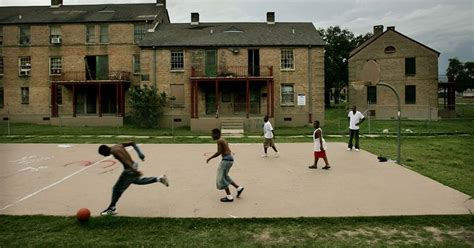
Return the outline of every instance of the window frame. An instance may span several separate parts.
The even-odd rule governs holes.
[[[3,34],[3,26],[0,25],[0,46],[3,46],[3,37],[4,39]]]
[[[133,54],[132,57],[132,67],[133,73],[134,75],[138,75],[141,74],[141,61],[140,54]],[[138,58],[138,62],[137,64],[137,60]],[[138,64],[138,68],[137,66]]]
[[[138,24],[134,24],[134,44],[138,44],[143,39],[147,32],[148,27],[147,23],[142,23]]]
[[[407,105],[411,105],[416,104],[416,85],[405,85],[405,104]],[[414,99],[408,99],[409,95],[407,93],[409,88],[413,88],[414,89],[413,93],[414,95]]]
[[[2,56],[0,56],[0,77],[4,75],[4,57]]]
[[[295,84],[293,83],[282,83],[280,86],[280,105],[283,106],[295,106]],[[284,94],[284,90],[283,90],[285,86],[291,86],[292,90],[291,98],[291,102],[288,102],[284,101],[285,97]],[[290,95],[290,93],[286,93],[286,95]]]
[[[177,50],[171,50],[170,53],[170,68],[171,72],[183,72],[185,67],[185,56],[184,49],[179,49],[181,50],[175,49]],[[176,53],[181,53],[181,58],[177,57],[177,59],[179,59],[182,61],[173,61],[173,53],[178,54]],[[181,64],[181,67],[176,67],[176,63],[177,65]],[[176,60],[176,58],[174,59]]]
[[[61,26],[57,25],[50,25],[49,28],[50,32],[49,37],[50,37],[49,41],[51,45],[60,45],[62,43]],[[53,38],[58,38],[59,42],[57,43],[53,43]]]
[[[99,43],[102,44],[108,44],[109,42],[109,25],[107,24],[101,24],[99,27]],[[103,32],[104,30],[104,34]]]
[[[21,87],[21,104],[28,104],[30,103],[29,98],[29,87]],[[26,92],[26,94],[23,93]]]
[[[4,86],[0,87],[0,108],[4,108],[4,95],[5,97],[4,91],[4,87],[2,87]]]
[[[29,25],[19,25],[18,28],[19,35],[18,38],[18,42],[19,46],[31,46],[31,26]],[[23,41],[26,37],[27,38],[27,42],[23,42]],[[21,31],[26,31],[24,32]]]
[[[49,60],[49,75],[52,76],[61,75],[62,73],[62,57],[50,57]],[[59,67],[57,67],[53,69],[53,59],[59,59]],[[53,70],[59,70],[59,73],[53,73]]]
[[[27,77],[31,76],[31,71],[32,67],[31,62],[31,57],[29,56],[25,56],[23,57],[19,57],[18,59],[19,65],[18,63],[19,75],[21,77]],[[29,66],[26,60],[24,62],[24,58],[25,59],[28,59],[29,63]],[[23,71],[28,73],[26,73],[22,74]],[[23,62],[25,63],[24,65],[22,64]]]
[[[283,71],[295,71],[295,53],[294,49],[290,49],[286,48],[280,50],[280,70]],[[287,56],[290,54],[291,54],[291,56]],[[290,65],[292,66],[287,66]]]
[[[86,31],[85,43],[88,44],[94,44],[95,42],[95,25],[87,25],[89,24],[85,25]],[[92,29],[93,32],[91,33],[88,32]]]
[[[416,57],[408,57],[406,58],[405,59],[405,75],[408,76],[412,76],[416,75]],[[411,62],[409,61],[413,60],[413,62]],[[412,65],[413,67],[414,68],[410,67]],[[413,63],[413,65],[412,64]]]

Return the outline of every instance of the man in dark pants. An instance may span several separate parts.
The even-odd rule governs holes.
[[[113,188],[113,190],[111,202],[107,209],[100,213],[102,216],[107,215],[117,215],[116,204],[123,193],[131,184],[141,185],[145,185],[154,183],[159,182],[163,184],[168,187],[169,186],[169,182],[168,178],[164,175],[159,177],[142,177],[142,173],[138,169],[138,163],[133,161],[130,155],[124,147],[132,146],[136,151],[140,159],[144,161],[145,156],[139,147],[133,142],[128,142],[119,144],[110,147],[106,145],[101,145],[98,150],[99,154],[106,156],[112,155],[123,164],[124,170],[117,181]]]
[[[355,137],[355,149],[358,153],[359,149],[359,125],[364,122],[365,118],[362,114],[361,112],[357,111],[356,106],[354,105],[351,110],[348,114],[349,128],[350,132],[350,136],[347,151],[351,151],[353,147],[353,140]]]

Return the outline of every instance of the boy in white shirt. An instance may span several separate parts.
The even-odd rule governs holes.
[[[353,147],[353,140],[355,137],[355,148],[358,153],[359,149],[359,125],[365,121],[365,117],[362,114],[362,113],[356,110],[356,106],[354,105],[351,110],[348,114],[349,128],[350,132],[350,136],[347,151],[351,151]]]
[[[279,153],[277,150],[275,146],[274,139],[274,135],[273,128],[270,122],[269,123],[269,119],[268,115],[265,115],[264,120],[263,132],[264,134],[264,154],[260,157],[268,157],[267,152],[267,150],[270,146],[276,152],[275,157],[279,157]]]

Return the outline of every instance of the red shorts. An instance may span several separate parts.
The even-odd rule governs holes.
[[[314,151],[314,157],[317,158],[322,158],[326,157],[326,155],[325,150],[323,151]]]

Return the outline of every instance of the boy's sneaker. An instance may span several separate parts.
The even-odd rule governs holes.
[[[244,189],[244,187],[241,187],[241,188],[237,190],[237,198],[239,198]]]
[[[169,187],[169,180],[166,175],[164,175],[160,177],[159,182],[163,184],[167,187]]]
[[[277,159],[280,155],[279,152],[276,152],[275,156]]]
[[[359,149],[355,149],[356,152],[359,152]]]
[[[261,157],[264,158],[268,157],[268,155],[266,154],[262,154]]]
[[[233,198],[229,199],[228,197],[223,197],[225,198],[221,198],[220,201],[223,202],[233,202]]]
[[[103,216],[110,216],[117,215],[117,212],[115,207],[111,207],[113,208],[108,208],[102,212],[101,213],[100,215]]]
[[[351,148],[347,148],[347,151],[351,151],[353,149]]]

